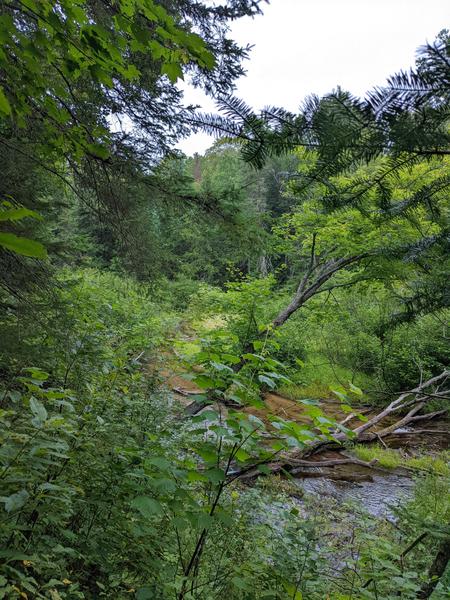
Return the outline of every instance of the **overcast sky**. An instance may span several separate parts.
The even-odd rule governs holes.
[[[244,64],[248,74],[238,81],[236,94],[257,109],[269,105],[276,105],[295,111],[306,96],[312,93],[324,94],[338,85],[359,96],[375,85],[382,84],[390,74],[413,65],[417,47],[433,39],[440,30],[450,26],[450,0],[271,0],[269,5],[263,4],[264,15],[240,20],[233,24],[231,36],[243,45],[248,43],[254,45],[249,60]],[[214,140],[204,134],[195,134],[178,144],[186,154],[203,153]],[[214,110],[214,104],[199,91],[184,84],[186,102],[200,105],[208,112]]]

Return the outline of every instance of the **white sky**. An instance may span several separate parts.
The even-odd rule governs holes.
[[[306,96],[312,93],[324,94],[339,85],[357,95],[361,95],[375,85],[383,83],[387,76],[414,64],[416,49],[427,41],[432,41],[440,30],[450,26],[450,0],[272,0],[269,5],[263,4],[264,16],[241,19],[233,24],[231,36],[243,45],[247,43],[255,45],[245,66],[248,75],[238,80],[236,95],[257,109],[271,104],[295,111]],[[213,138],[200,133],[183,140],[178,147],[187,154],[202,153],[212,144]],[[208,113],[214,111],[214,103],[201,92],[183,84],[186,103],[200,104]]]

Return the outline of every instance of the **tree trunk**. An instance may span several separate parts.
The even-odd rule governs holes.
[[[272,322],[272,329],[276,329],[284,324],[289,318],[293,314],[298,310],[311,298],[324,291],[333,289],[336,286],[330,285],[327,289],[322,286],[331,279],[335,273],[351,265],[360,261],[368,256],[368,254],[362,254],[336,259],[330,259],[321,263],[315,254],[315,236],[314,234],[311,251],[311,257],[309,265],[300,283],[294,296],[288,306],[277,315]],[[185,411],[187,415],[192,416],[201,411],[208,404],[200,402],[194,402],[187,406]],[[239,372],[246,363],[245,359],[241,359],[239,363],[235,364],[233,367],[234,372]],[[242,349],[242,354],[251,353],[255,350],[250,342]],[[259,337],[267,335],[267,332],[262,332]]]
[[[418,599],[423,600],[428,599],[435,589],[440,579],[444,573],[450,560],[450,538],[447,537],[441,541],[436,555],[428,573],[428,580],[421,588],[417,595]]]
[[[312,297],[324,291],[323,285],[332,278],[334,274],[359,261],[368,256],[368,254],[361,254],[338,259],[331,259],[322,264],[317,261],[314,254],[314,241],[310,264],[297,289],[296,293],[287,307],[280,312],[275,318],[272,323],[273,328],[281,327],[289,318],[293,314],[307,302]],[[332,290],[334,286],[332,285],[327,289]]]

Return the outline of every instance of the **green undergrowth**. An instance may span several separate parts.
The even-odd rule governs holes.
[[[438,546],[448,533],[449,500],[447,479],[428,474],[418,476],[413,497],[394,509],[395,527],[389,519],[379,519],[367,513],[362,505],[343,502],[330,496],[325,497],[306,494],[300,501],[293,493],[293,485],[276,477],[260,478],[254,487],[239,489],[239,509],[252,515],[251,524],[247,533],[251,533],[255,548],[251,564],[244,567],[251,576],[251,585],[245,598],[293,598],[313,600],[349,600],[353,599],[386,600],[400,597],[409,600],[415,599],[427,573],[431,557],[435,556]],[[431,597],[435,600],[443,600],[448,597],[450,574],[447,570]],[[278,595],[263,595],[269,580],[279,585]],[[400,560],[400,555],[421,535],[423,540]]]
[[[316,381],[309,384],[302,385],[300,384],[291,384],[280,387],[279,392],[280,395],[289,399],[293,400],[308,399],[306,398],[323,399],[330,398],[332,394],[328,385]]]
[[[62,599],[127,597],[156,570],[154,543],[162,534],[154,532],[151,520],[162,513],[161,504],[174,483],[160,469],[176,456],[171,449],[180,433],[172,422],[167,395],[144,367],[150,354],[155,354],[164,337],[178,321],[175,314],[153,302],[148,288],[130,279],[92,269],[60,272],[51,289],[52,305],[39,293],[27,305],[10,298],[11,308],[0,318],[3,336],[0,352],[3,368],[0,386],[0,598],[43,598]],[[146,502],[138,499],[146,495],[153,499]]]
[[[252,467],[257,461],[264,475],[264,463],[286,448],[301,448],[317,434],[280,416],[273,419],[269,445],[265,424],[255,416],[229,410],[227,415],[211,409],[191,419],[181,419],[172,407],[173,399],[146,365],[179,330],[181,341],[174,346],[192,367],[190,375],[203,392],[197,396],[202,400],[213,394],[256,405],[263,390],[274,389],[287,380],[285,366],[269,354],[279,346],[259,341],[254,353],[245,353],[246,366],[237,373],[231,368],[240,361],[237,336],[207,324],[203,338],[180,325],[179,317],[169,306],[155,301],[148,287],[124,278],[91,270],[60,272],[51,308],[39,297],[32,299],[41,307],[40,318],[24,305],[3,315],[1,324],[7,335],[2,351],[4,368],[0,398],[0,599],[89,600],[105,598],[147,600],[208,600],[227,597],[237,600],[319,600],[342,597],[389,598],[389,585],[394,575],[405,599],[413,598],[438,543],[431,532],[426,552],[415,556],[418,570],[403,573],[393,558],[423,529],[422,521],[441,533],[448,510],[427,501],[442,496],[443,476],[417,498],[418,523],[412,523],[407,536],[400,537],[396,530],[381,538],[374,519],[347,517],[333,498],[321,498],[321,511],[298,505],[302,493],[292,480],[275,477],[260,478],[255,486],[227,482],[232,469]],[[360,401],[364,394],[355,386],[332,379],[323,383],[295,384],[304,398],[324,394],[325,387],[346,404]],[[327,436],[336,425],[312,403],[304,402],[317,430]],[[349,571],[341,570],[339,585],[324,573],[347,560]],[[20,315],[20,339],[13,336]],[[377,587],[361,587],[372,577]]]
[[[298,369],[293,372],[290,376],[294,383],[280,387],[280,394],[290,399],[297,400],[306,398],[325,399],[334,397],[332,390],[343,388],[348,388],[350,383],[363,390],[365,399],[371,399],[367,391],[373,388],[370,377],[361,373],[353,373],[344,367],[333,365],[323,356],[319,355],[311,355],[302,360],[297,361]]]
[[[367,462],[376,459],[381,467],[392,469],[399,467],[406,467],[433,473],[445,476],[450,476],[450,464],[449,466],[450,454],[447,450],[435,455],[426,454],[421,456],[413,457],[404,456],[400,450],[389,448],[384,448],[379,445],[373,445],[371,446],[356,446],[353,451],[359,459]]]
[[[24,303],[17,297],[7,298],[10,307],[0,315],[0,329],[2,333],[0,352],[1,375],[4,383],[21,374],[21,369],[36,366],[48,372],[52,383],[77,390],[86,389],[86,384],[113,369],[118,362],[123,363],[134,359],[142,361],[144,356],[160,347],[165,337],[176,325],[178,317],[169,307],[153,300],[152,293],[148,287],[133,280],[110,272],[104,272],[94,269],[61,269],[48,289],[35,291]]]
[[[301,487],[297,484],[297,480],[293,477],[287,477],[283,475],[274,474],[272,475],[260,478],[258,483],[258,487],[268,493],[279,494],[283,494],[289,497],[299,498],[303,496],[304,493]]]

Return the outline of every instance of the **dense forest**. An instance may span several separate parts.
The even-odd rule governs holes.
[[[449,337],[450,37],[446,29],[418,50],[414,68],[387,75],[386,84],[359,98],[340,88],[301,100],[297,114],[276,106],[257,111],[234,93],[251,49],[237,44],[229,33],[234,20],[263,13],[263,2],[253,0],[35,0],[0,0],[0,598],[10,599],[267,600],[449,599],[450,595],[450,469],[448,404],[450,399]],[[217,102],[214,115],[185,103],[179,84],[183,77]],[[206,153],[188,157],[175,147],[180,140],[199,130],[216,136]]]

